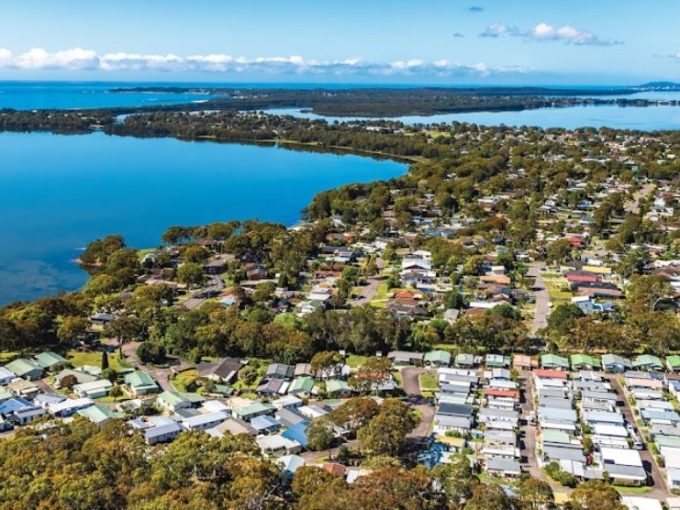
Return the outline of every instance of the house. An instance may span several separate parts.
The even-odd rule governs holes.
[[[227,357],[215,362],[205,363],[199,363],[197,366],[197,371],[200,376],[219,382],[229,383],[235,378],[242,365],[240,361],[233,358]]]
[[[301,467],[306,466],[306,461],[301,457],[297,455],[286,455],[281,457],[277,461],[277,463],[282,469],[287,476],[291,476]]]
[[[510,366],[511,361],[509,357],[498,354],[487,354],[485,358],[485,366],[489,368],[505,368]]]
[[[294,366],[278,363],[271,363],[267,368],[265,376],[268,379],[282,379],[287,380],[292,378],[294,374]]]
[[[67,417],[71,416],[81,409],[84,409],[94,404],[92,400],[88,398],[79,398],[77,399],[66,399],[58,403],[50,405],[48,408],[48,412],[53,416],[58,417]]]
[[[36,380],[42,377],[44,369],[37,364],[36,362],[25,358],[19,358],[5,365],[5,368],[13,373],[18,377],[28,380]]]
[[[605,447],[600,447],[600,453],[603,468],[616,483],[638,485],[646,484],[647,478],[647,474],[643,466],[642,460],[637,450]]]
[[[119,419],[123,417],[123,414],[111,410],[105,406],[96,404],[79,410],[78,409],[77,414],[86,418],[98,426],[102,426],[112,419]]]
[[[173,391],[164,391],[159,394],[156,401],[164,409],[174,412],[180,409],[184,409],[193,407],[198,403],[200,403],[203,399],[199,396]]]
[[[0,367],[0,386],[3,386],[9,384],[16,376],[17,378],[16,374],[9,369],[5,367]]]
[[[148,428],[143,431],[144,438],[147,444],[151,445],[169,442],[175,439],[182,429],[178,423],[170,419],[165,419],[167,420]]]
[[[236,417],[246,421],[260,415],[273,414],[275,408],[272,404],[255,401],[251,404],[241,407],[232,408],[232,414]]]
[[[474,357],[472,354],[460,353],[455,356],[454,363],[456,367],[465,367],[469,368],[474,366]]]
[[[258,434],[266,434],[274,432],[278,430],[282,427],[282,423],[268,415],[262,415],[254,418],[250,421],[250,425],[256,430]]]
[[[658,357],[652,355],[646,354],[642,354],[633,359],[632,364],[634,369],[645,370],[652,371],[650,370],[659,371],[663,370],[663,365],[661,361]]]
[[[331,379],[326,382],[326,393],[330,396],[337,398],[346,397],[350,396],[352,392],[352,389],[347,382],[342,380],[336,379]]]
[[[150,376],[144,372],[139,370],[132,371],[124,376],[124,382],[129,392],[134,396],[144,395],[157,392],[159,388],[155,381]]]
[[[266,455],[273,456],[289,454],[293,454],[299,452],[301,448],[301,444],[294,440],[289,439],[281,434],[273,434],[275,435],[262,436],[258,436],[255,440],[262,452]]]
[[[80,397],[85,397],[93,399],[100,398],[108,395],[113,385],[109,380],[104,379],[102,380],[97,380],[80,384],[74,385],[72,390]]]
[[[572,354],[570,358],[572,370],[579,370],[586,369],[590,370],[602,367],[601,366],[601,361],[597,357],[584,354]]]
[[[491,457],[486,460],[485,465],[485,470],[488,475],[504,478],[515,478],[521,476],[521,470],[520,463],[513,459],[496,457]]]
[[[294,395],[286,395],[271,402],[275,408],[280,409],[294,409],[302,405],[302,400]]]
[[[231,417],[227,419],[216,426],[206,431],[214,437],[222,437],[227,433],[234,435],[245,434],[253,436],[257,436],[257,431],[248,423],[240,419]]]
[[[52,371],[61,368],[65,367],[68,363],[66,359],[59,355],[50,351],[46,351],[41,353],[34,356],[35,362],[44,370]]]
[[[606,354],[601,357],[602,367],[605,371],[610,372],[622,373],[627,370],[632,368],[632,364],[630,360],[624,357],[614,354]]]
[[[444,313],[443,317],[446,322],[450,324],[452,324],[456,322],[460,314],[460,310],[451,308],[453,309],[447,309]]]
[[[566,358],[555,354],[549,353],[541,356],[541,367],[545,369],[569,370],[569,360]]]
[[[513,368],[520,371],[525,370],[530,370],[534,368],[538,368],[538,362],[530,356],[520,354],[516,354],[513,358]]]
[[[229,418],[229,414],[225,411],[220,411],[216,412],[203,414],[198,414],[185,419],[181,422],[181,426],[186,430],[204,430],[212,428]]]
[[[675,372],[680,371],[680,356],[676,355],[672,355],[667,357],[666,358],[666,364],[668,368],[670,371]]]
[[[451,353],[447,351],[441,350],[435,350],[424,354],[423,361],[424,365],[429,366],[445,367],[450,365],[451,361]]]
[[[92,382],[97,381],[98,377],[84,371],[66,368],[62,370],[56,375],[54,384],[57,389],[62,388],[62,381],[67,377],[72,377],[76,379],[76,384],[80,384]]]
[[[309,421],[304,421],[306,422],[301,422],[295,425],[290,426],[280,434],[285,438],[302,446],[306,448],[308,444],[307,430],[309,427]]]
[[[393,364],[398,365],[422,365],[424,356],[423,353],[404,351],[392,351],[388,353],[387,357]]]
[[[282,395],[286,393],[289,385],[284,379],[276,378],[263,381],[255,390],[259,394],[270,397],[277,395]]]
[[[307,420],[308,419],[297,412],[291,409],[284,408],[278,410],[275,414],[275,418],[286,427],[292,426]]]
[[[306,376],[308,377],[299,377],[293,380],[288,389],[288,393],[294,395],[310,395],[314,387],[314,378]]]
[[[16,396],[25,398],[32,399],[40,393],[39,389],[33,382],[19,378],[15,378],[7,387],[9,392]]]

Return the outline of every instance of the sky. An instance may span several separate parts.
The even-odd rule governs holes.
[[[254,82],[456,84],[632,85],[654,80],[680,81],[680,1],[588,0],[286,0],[233,1],[229,0],[3,0],[0,6],[0,80],[38,80]]]

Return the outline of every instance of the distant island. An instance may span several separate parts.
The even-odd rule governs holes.
[[[487,111],[516,111],[528,109],[575,106],[584,105],[653,106],[660,101],[624,97],[646,90],[676,90],[669,87],[677,84],[660,82],[646,84],[639,87],[573,88],[527,87],[480,87],[462,88],[440,87],[400,88],[355,88],[343,89],[319,88],[311,89],[200,87],[169,87],[161,86],[139,87],[122,87],[111,89],[112,93],[180,93],[205,94],[211,98],[198,104],[176,105],[170,109],[179,110],[263,110],[281,108],[305,108],[316,114],[330,116],[390,117],[409,115],[427,115]],[[665,101],[664,104],[676,105],[677,101]],[[148,107],[135,111],[149,111],[153,109]]]

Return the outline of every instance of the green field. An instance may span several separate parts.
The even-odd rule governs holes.
[[[88,365],[99,367],[101,366],[102,354],[100,351],[86,352],[72,350],[67,352],[65,356],[74,367],[78,367]],[[109,367],[117,371],[120,371],[127,368],[133,368],[130,364],[120,358],[118,352],[113,352],[108,354]]]
[[[352,354],[347,357],[346,362],[350,367],[351,368],[355,369],[359,367],[364,364],[367,358],[367,356],[356,355]]]
[[[420,388],[422,392],[435,392],[439,390],[438,381],[436,374],[422,373],[419,378]]]

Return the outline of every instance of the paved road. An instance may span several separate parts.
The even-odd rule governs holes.
[[[207,299],[220,293],[224,288],[224,282],[219,275],[209,275],[205,286],[200,289],[193,292],[190,298],[181,305],[188,309],[194,309],[200,307]]]
[[[421,421],[412,432],[408,434],[408,438],[419,439],[423,439],[430,436],[432,429],[435,412],[434,407],[430,404],[426,403],[423,399],[420,387],[419,377],[423,373],[433,371],[419,367],[406,367],[401,370],[402,380],[404,391],[411,401],[414,408],[419,411],[421,417]]]
[[[547,318],[550,312],[548,304],[550,300],[546,285],[541,275],[541,270],[546,266],[541,262],[533,262],[529,264],[529,270],[527,274],[530,277],[535,278],[534,288],[535,302],[535,311],[533,321],[531,328],[531,333],[534,334],[541,329],[547,327]]]
[[[155,367],[142,364],[137,357],[136,352],[141,342],[130,342],[123,345],[123,353],[127,362],[131,364],[140,370],[146,373],[156,381],[163,391],[177,391],[170,382],[174,374],[189,367],[190,366],[181,359],[178,364],[171,367]]]
[[[367,279],[367,284],[361,287],[361,290],[358,299],[355,299],[350,302],[351,306],[362,306],[370,303],[376,295],[379,284],[384,280],[378,276],[374,276]]]
[[[520,375],[520,382],[524,391],[524,400],[521,405],[522,421],[521,431],[522,435],[521,453],[524,460],[524,469],[529,472],[532,477],[543,480],[546,479],[538,466],[538,462],[536,452],[536,443],[537,429],[536,425],[530,423],[529,417],[534,410],[534,404],[533,387],[531,379],[531,373],[528,371],[522,371]]]
[[[650,473],[653,481],[653,485],[650,492],[645,494],[645,497],[656,499],[663,502],[669,495],[665,482],[665,479],[648,449],[640,451],[641,457],[646,470]],[[616,376],[611,374],[605,376],[617,394],[617,405],[622,406],[623,415],[627,422],[632,425],[641,441],[645,441],[636,424],[632,410],[628,402],[624,391]]]

